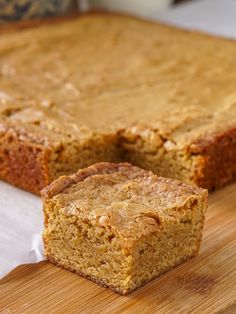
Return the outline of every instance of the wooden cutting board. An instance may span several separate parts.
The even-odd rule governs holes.
[[[236,182],[210,195],[209,204],[209,209],[207,214],[202,245],[200,255],[150,283],[127,296],[121,296],[105,288],[99,286],[85,279],[45,262],[34,265],[22,266],[18,268],[0,282],[0,313],[4,314],[13,313],[91,313],[172,313],[236,313]]]

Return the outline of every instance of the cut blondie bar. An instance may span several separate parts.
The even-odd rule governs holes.
[[[99,163],[80,171],[76,174],[60,177],[42,191],[45,219],[45,228],[44,235],[45,253],[49,261],[57,265],[86,277],[100,284],[108,287],[122,294],[127,294],[147,282],[194,256],[198,253],[201,240],[205,214],[207,207],[207,191],[175,180],[159,177],[152,173],[126,163],[115,164],[111,163]]]

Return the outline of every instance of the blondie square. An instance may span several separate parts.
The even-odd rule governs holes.
[[[70,270],[122,294],[127,294],[144,284],[198,254],[201,240],[205,214],[207,207],[207,190],[191,186],[176,180],[159,177],[152,173],[126,163],[115,164],[111,163],[99,163],[81,170],[76,174],[61,177],[43,190],[42,195],[44,205],[45,223],[44,237],[45,253],[48,260],[63,268]]]

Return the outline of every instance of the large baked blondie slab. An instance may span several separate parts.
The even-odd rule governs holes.
[[[236,96],[235,85],[236,79],[235,42],[193,32],[186,31],[129,17],[104,14],[94,14],[81,17],[77,19],[21,30],[17,32],[2,31],[0,43],[0,178],[25,189],[37,193],[46,185],[60,175],[76,172],[78,169],[100,161],[129,161],[164,176],[180,179],[186,182],[211,189],[222,186],[236,177]]]
[[[207,207],[207,191],[175,180],[159,177],[152,173],[126,163],[115,164],[109,163],[99,163],[68,176],[62,176],[42,191],[45,219],[44,241],[45,247],[45,254],[48,260],[64,268],[84,276],[98,283],[109,287],[122,294],[127,294],[147,282],[194,256],[198,253],[201,240],[205,214]]]

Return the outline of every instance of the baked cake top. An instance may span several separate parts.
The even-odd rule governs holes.
[[[109,134],[125,127],[130,127],[131,132],[147,134],[148,130],[158,131],[161,137],[171,142],[167,149],[186,145],[200,138],[211,136],[216,132],[223,132],[230,127],[236,126],[236,93],[235,89],[236,73],[235,42],[205,35],[199,33],[189,32],[158,24],[151,23],[130,17],[100,14],[82,16],[73,20],[12,32],[1,33],[0,50],[0,119],[1,129],[14,128],[35,142],[53,145],[61,141],[69,141],[94,136],[97,132]]]
[[[197,200],[202,201],[206,201],[207,195],[207,190],[185,184],[179,181],[166,178],[159,177],[151,172],[144,170],[127,163],[116,164],[105,162],[95,164],[72,175],[60,177],[42,191],[42,196],[45,202],[53,202],[62,214],[79,216],[82,220],[88,220],[94,224],[105,225],[109,224],[114,227],[127,234],[132,234],[136,228],[142,229],[141,233],[149,232],[160,225],[166,220],[171,219],[181,219],[183,212],[187,208],[183,208],[187,203],[189,207],[196,205]]]

